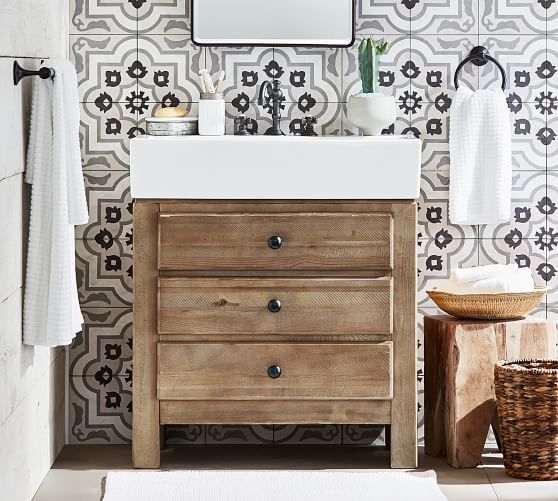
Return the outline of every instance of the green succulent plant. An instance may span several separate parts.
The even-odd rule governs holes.
[[[388,42],[383,39],[377,40],[370,38],[366,38],[359,44],[358,51],[359,68],[361,77],[363,93],[375,93],[379,92],[379,75],[380,57],[388,52],[390,46]]]

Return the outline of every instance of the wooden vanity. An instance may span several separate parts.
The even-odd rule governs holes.
[[[133,461],[136,468],[157,468],[160,464],[160,426],[168,424],[319,424],[383,424],[391,426],[391,467],[410,468],[417,466],[416,419],[416,206],[412,200],[310,200],[188,200],[135,198],[134,213]]]

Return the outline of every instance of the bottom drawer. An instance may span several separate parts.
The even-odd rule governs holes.
[[[276,343],[253,344],[185,343],[158,343],[158,398],[162,400],[248,400],[265,399],[269,400],[312,399],[332,400],[353,399],[389,399],[392,395],[392,342],[384,342],[373,344],[298,344]]]

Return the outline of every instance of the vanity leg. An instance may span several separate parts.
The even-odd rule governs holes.
[[[392,204],[392,210],[394,217],[393,240],[394,265],[393,318],[393,359],[395,365],[393,369],[393,394],[391,414],[391,468],[417,468],[417,400],[416,377],[416,204],[412,204]]]
[[[166,425],[160,425],[159,429],[160,431],[159,435],[160,437],[160,446],[163,451],[166,447]]]
[[[133,434],[132,443],[134,468],[160,468],[160,426],[156,384],[157,378],[157,288],[157,225],[159,205],[151,202],[138,201],[134,205],[134,306],[133,317],[134,327],[133,350]]]
[[[385,441],[384,445],[387,450],[390,450],[391,446],[391,425],[386,425],[384,430],[385,440]]]

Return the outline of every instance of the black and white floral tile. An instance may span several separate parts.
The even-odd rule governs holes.
[[[419,297],[418,345],[419,433],[422,437],[423,354],[422,345],[422,316],[439,312],[424,293],[434,280],[447,277],[453,267],[493,263],[514,263],[531,269],[538,282],[552,287],[547,301],[535,314],[558,320],[558,3],[553,0],[404,0],[398,1],[356,0],[356,44],[349,49],[276,47],[194,47],[190,38],[189,0],[70,0],[70,50],[78,72],[82,114],[82,155],[91,216],[90,222],[77,230],[76,245],[79,291],[86,322],[84,330],[71,347],[70,384],[70,435],[72,443],[127,443],[131,438],[132,260],[132,207],[129,188],[129,140],[144,131],[144,119],[158,107],[181,104],[196,113],[199,90],[197,74],[201,67],[226,70],[228,77],[224,91],[230,132],[232,118],[243,112],[251,118],[250,130],[262,134],[270,125],[269,110],[256,105],[258,85],[265,79],[280,78],[285,94],[284,129],[298,134],[302,116],[316,115],[320,135],[358,134],[346,118],[346,97],[360,90],[355,45],[367,34],[386,38],[393,45],[380,73],[381,91],[396,96],[401,116],[385,133],[412,134],[423,139],[422,177],[417,240]],[[448,219],[449,160],[448,137],[449,111],[454,92],[453,75],[457,65],[477,43],[486,45],[505,68],[508,78],[506,90],[513,138],[513,199],[510,223],[492,226],[455,226]],[[179,426],[167,430],[168,443],[208,444],[259,443],[356,444],[383,443],[384,429],[370,426],[231,426]],[[492,66],[463,68],[461,84],[473,88],[499,84],[499,75]]]

